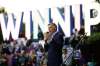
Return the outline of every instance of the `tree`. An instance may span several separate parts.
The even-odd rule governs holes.
[[[95,33],[90,36],[89,37],[87,40],[86,50],[87,48],[86,52],[88,53],[88,58],[90,59],[95,58],[93,59],[97,62],[97,66],[99,66],[100,64],[99,65],[100,61],[100,52],[99,54],[100,47],[100,43],[99,45],[100,41],[100,32],[97,32]]]
[[[96,2],[100,3],[100,0],[96,0]]]

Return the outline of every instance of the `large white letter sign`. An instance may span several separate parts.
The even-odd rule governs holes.
[[[58,25],[58,23],[61,27],[63,31],[67,38],[68,37],[70,36],[70,8],[71,7],[67,6],[65,8],[65,16],[64,14],[65,18],[65,22],[61,15],[58,9],[56,8],[51,8],[51,18],[53,18],[53,22]]]
[[[23,21],[25,24],[25,36],[28,38],[26,39],[30,39],[31,35],[30,26],[30,11],[25,11],[24,14]]]
[[[95,2],[91,2],[91,4],[88,3],[88,4],[83,5],[83,9],[85,21],[85,31],[89,37],[90,34],[90,27],[91,25],[95,25],[99,23],[100,21],[100,5],[99,4]],[[93,9],[94,9],[98,11],[98,15],[94,18],[90,18],[90,10]]]
[[[8,14],[8,20],[9,21],[5,22],[4,15],[2,14],[0,14],[0,21],[2,30],[3,38],[5,41],[6,39],[9,40],[10,33],[10,31],[13,39],[17,39],[19,34],[20,25],[21,21],[20,23],[21,19],[21,13],[17,13],[16,15],[13,15],[17,17],[16,20],[15,22],[14,20],[12,16],[12,14]],[[4,24],[7,23],[7,26]],[[14,21],[15,23],[15,27],[14,25]]]
[[[35,10],[32,12],[33,24],[33,38],[35,39],[39,38],[37,37],[38,33],[38,27],[40,27],[43,33],[46,32],[47,32],[47,27],[49,23],[49,9],[41,9],[39,10]]]
[[[73,5],[72,8],[73,13],[75,21],[74,20],[75,24],[74,22],[75,25],[75,28],[78,30],[80,30],[80,4],[75,4],[77,5]]]

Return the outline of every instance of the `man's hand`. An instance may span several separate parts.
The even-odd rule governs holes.
[[[44,33],[44,41],[47,41],[49,37],[49,32],[45,32],[47,33]]]

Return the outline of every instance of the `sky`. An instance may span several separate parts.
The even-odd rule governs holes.
[[[66,5],[80,4],[86,4],[86,3],[94,1],[95,0],[0,0],[0,7],[5,7],[5,8],[7,12],[20,11],[32,10],[37,9],[47,8],[58,7],[62,7]]]

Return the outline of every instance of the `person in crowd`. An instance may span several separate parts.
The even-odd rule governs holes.
[[[8,60],[6,56],[8,55],[5,53],[1,54],[3,53],[0,53],[0,66],[8,66]]]
[[[68,55],[67,52],[67,48],[64,47],[62,50],[62,57],[63,61],[62,66],[66,66],[67,65],[66,61],[68,56],[66,55]]]
[[[25,51],[21,51],[20,53],[19,51],[18,58],[18,65],[20,66],[24,66],[25,64],[25,59],[26,59],[24,55],[25,55],[24,52]]]
[[[33,49],[30,54],[31,54],[32,64],[34,66],[36,66],[36,53],[34,49]]]
[[[63,34],[58,31],[57,30],[57,25],[54,23],[50,23],[48,26],[49,33],[48,31],[44,37],[45,45],[44,46],[46,50],[48,53],[48,58],[47,56],[48,63],[47,61],[47,66],[60,66],[62,62],[62,52],[63,40],[64,42],[63,38]]]
[[[73,48],[75,49],[78,43],[79,39],[78,36],[79,38],[78,31],[77,29],[73,29],[73,32],[69,40],[70,43]]]
[[[36,54],[37,54],[37,66],[40,66],[41,62],[40,64],[41,60],[41,59],[43,55],[43,54],[39,48]]]
[[[79,31],[78,34],[80,35],[84,35],[85,33],[85,31],[84,26],[81,26]]]
[[[64,45],[62,49],[62,57],[63,61],[62,66],[71,66],[72,62],[73,53],[73,49],[72,48],[67,46],[68,45]]]
[[[16,53],[15,52],[12,58],[12,66],[18,66],[18,54]]]

